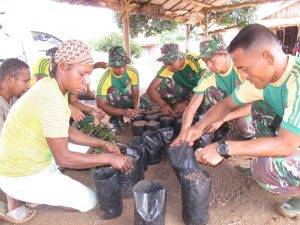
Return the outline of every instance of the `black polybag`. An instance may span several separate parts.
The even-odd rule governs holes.
[[[166,201],[166,196],[167,192],[163,185],[158,182],[153,181],[149,181],[143,180],[136,184],[133,189],[134,197],[134,225],[165,225]]]
[[[159,118],[160,123],[160,127],[164,128],[165,127],[172,127],[174,119],[173,117],[169,116],[163,116]]]
[[[146,119],[146,115],[144,113],[140,113],[132,119],[134,120],[132,121],[145,120]]]
[[[132,135],[135,136],[142,136],[143,134],[146,130],[146,126],[147,122],[142,120],[137,120],[133,122],[132,125]],[[137,125],[137,123],[140,123],[140,125]]]
[[[181,173],[180,178],[181,187],[182,203],[182,216],[183,220],[186,225],[202,225],[207,224],[209,217],[208,211],[209,207],[209,201],[210,191],[211,179],[208,173],[202,170],[203,171],[186,173]]]
[[[174,129],[171,127],[164,127],[166,128],[162,128],[158,129],[158,131],[160,135],[161,140],[165,147],[169,146],[171,142],[174,138]]]
[[[197,172],[201,170],[201,169],[195,158],[195,154],[192,148],[186,143],[175,147],[169,147],[168,150],[168,155],[170,159],[172,167],[178,179],[179,179],[180,175],[180,173],[191,172]]]
[[[161,115],[155,114],[150,114],[152,115],[147,115],[146,118],[147,121],[149,121],[153,120],[158,121],[160,116]]]
[[[152,120],[148,122],[146,126],[146,130],[156,130],[160,128],[160,123],[157,121]]]
[[[113,219],[121,215],[123,208],[123,204],[121,196],[121,189],[119,180],[119,176],[116,170],[110,167],[102,167],[100,168],[96,168],[91,170],[93,179],[95,183],[96,189],[97,199],[99,207],[99,213],[101,218],[105,220]]]
[[[203,148],[208,145],[212,143],[213,141],[213,134],[209,132],[208,133],[204,133],[200,138],[196,140],[194,144],[194,148],[195,150],[199,148]]]
[[[126,155],[132,158],[133,169],[131,171],[127,172],[118,171],[120,180],[121,190],[121,196],[124,197],[132,197],[132,189],[135,184],[144,179],[144,165],[142,161],[142,159],[139,154],[138,156],[137,150],[126,148]]]
[[[146,142],[146,138],[143,136],[135,136],[137,137],[133,137],[133,138],[129,144],[128,143],[127,150],[128,148],[131,149],[136,150],[141,158],[141,160],[144,166],[144,171],[146,171],[147,167],[147,159],[146,146],[145,148]]]
[[[158,130],[147,130],[149,131],[144,132],[143,136],[145,137],[145,145],[147,157],[147,165],[152,165],[159,164],[161,161],[162,156],[163,144],[159,134],[157,131]]]
[[[227,138],[229,129],[228,125],[226,123],[222,125],[219,129],[214,132],[214,138],[213,142],[216,142],[221,140],[225,140]]]
[[[173,123],[174,132],[175,136],[178,136],[181,130],[182,124],[182,119],[180,118],[176,119],[175,119]]]

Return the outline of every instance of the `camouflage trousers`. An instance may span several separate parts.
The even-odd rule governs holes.
[[[272,193],[277,194],[288,196],[300,196],[300,149],[298,148],[293,154],[287,157],[259,157],[253,160],[251,164],[251,171],[253,177],[260,187]]]
[[[114,88],[110,88],[108,91],[107,96],[107,101],[108,105],[118,108],[124,109],[129,108],[133,108],[133,103],[132,98],[133,100],[131,93],[127,92],[125,93],[121,93],[118,89]],[[149,109],[151,105],[150,100],[144,97],[140,97],[140,101],[139,108],[142,109]]]
[[[244,117],[228,122],[228,124],[231,129],[233,133],[243,138],[250,138],[254,137],[256,133],[255,128],[252,122],[252,116],[250,115],[245,117]],[[214,87],[212,87],[205,91],[203,101],[198,111],[202,114],[206,113],[212,106],[226,97],[225,93]]]
[[[170,106],[174,106],[179,103],[184,101],[190,99],[192,95],[192,93],[186,89],[182,87],[173,80],[175,79],[169,78],[164,78],[160,85],[158,89],[158,91],[162,99],[167,102]]]

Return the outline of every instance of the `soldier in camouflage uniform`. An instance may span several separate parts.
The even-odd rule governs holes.
[[[177,44],[173,44],[169,43],[164,45],[161,49],[162,56],[157,60],[164,63],[164,65],[159,71],[157,75],[153,80],[148,88],[147,93],[153,101],[157,103],[162,109],[163,113],[167,115],[171,115],[174,113],[182,113],[186,107],[192,95],[192,90],[197,84],[202,74],[204,73],[205,69],[199,64],[198,59],[190,55],[186,55],[179,51]]]
[[[206,113],[213,105],[230,95],[237,88],[244,82],[244,78],[240,74],[234,65],[226,49],[225,43],[221,35],[211,35],[200,42],[200,55],[206,64],[209,71],[206,72],[193,90],[194,91],[194,95],[189,105],[186,109],[184,113],[181,132],[180,133],[173,143],[174,146],[182,142],[185,138],[187,129],[192,125],[193,117],[197,110],[202,114]],[[250,103],[232,112],[225,118],[213,124],[209,131],[214,133],[222,124],[227,123],[231,129],[231,134],[245,138],[254,138],[257,132],[255,126],[262,128],[260,121],[265,117],[271,117],[270,123],[274,120],[274,115],[270,113],[269,107],[265,106],[269,111],[264,111],[269,113],[265,115],[260,113],[260,116],[256,116],[257,122],[253,123],[253,118],[251,114],[251,103]],[[259,102],[259,104],[264,106],[263,102]],[[228,135],[222,134],[223,137]],[[270,126],[270,124],[266,124],[266,126]],[[252,107],[255,109],[258,107]],[[223,131],[224,129],[219,130]]]
[[[139,93],[139,75],[137,71],[131,66],[129,66],[130,60],[127,56],[125,51],[123,47],[119,46],[115,46],[110,49],[109,53],[108,66],[109,68],[107,69],[98,83],[96,91],[96,96],[97,106],[111,116],[110,121],[111,127],[116,130],[120,130],[120,126],[123,122],[123,116],[134,118],[138,113],[138,109],[142,108],[146,109],[150,106],[150,102],[145,98],[140,98]]]
[[[272,193],[292,197],[281,205],[279,208],[282,214],[289,217],[300,217],[300,211],[300,102],[300,59],[284,53],[274,33],[262,25],[256,24],[252,24],[243,28],[230,44],[228,50],[235,64],[242,74],[247,80],[229,96],[211,108],[197,125],[188,130],[185,141],[192,142],[201,136],[204,130],[216,121],[218,121],[232,111],[248,103],[262,100],[266,102],[281,119],[276,122],[280,125],[279,133],[274,136],[263,136],[254,140],[242,141],[229,141],[214,143],[205,147],[196,153],[197,161],[215,166],[220,163],[223,159],[232,156],[246,156],[255,157],[251,164],[251,171],[253,177],[260,187]],[[265,108],[261,105],[256,108],[257,115],[266,112]],[[258,121],[266,124],[270,123],[271,117],[267,117]]]

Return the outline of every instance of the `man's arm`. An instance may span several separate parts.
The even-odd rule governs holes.
[[[291,155],[295,152],[298,147],[300,143],[300,136],[293,133],[283,128],[281,128],[277,137],[263,137],[252,140],[246,141],[226,141],[226,143],[229,147],[229,155],[235,156],[236,155],[242,156],[261,157],[286,157]],[[214,166],[221,162],[224,159],[217,152],[217,142],[207,146],[200,151],[196,152],[196,157],[198,162]]]
[[[139,107],[140,98],[139,89],[138,85],[132,85],[131,88],[132,93],[132,97],[133,105],[134,109],[138,109]]]
[[[97,107],[101,108],[104,112],[110,115],[116,115],[114,116],[124,115],[124,109],[117,108],[112,106],[108,105],[105,98],[101,97],[97,97],[99,96],[96,97]]]
[[[251,115],[251,111],[252,103],[250,103],[244,106],[240,107],[237,109],[229,113],[225,118],[220,121],[213,123],[209,130],[209,132],[214,132],[224,123],[233,120],[241,118],[247,116]]]
[[[194,141],[202,136],[204,130],[208,129],[212,124],[223,119],[228,116],[228,115],[231,111],[236,110],[239,106],[236,105],[233,101],[230,95],[228,97],[219,102],[209,109],[202,119],[188,130],[185,141],[190,143],[190,145],[192,145]]]
[[[184,112],[183,115],[182,120],[182,124],[180,133],[174,141],[172,142],[171,146],[176,146],[184,142],[188,128],[190,128],[192,124],[194,115],[201,104],[203,100],[203,95],[200,95],[194,94],[188,106]]]
[[[232,155],[239,155],[248,156],[261,157],[265,156],[284,157],[288,156],[296,150],[300,144],[300,136],[297,135],[283,128],[281,128],[278,136],[274,137],[263,137],[252,140],[246,141],[230,141],[226,142],[229,146],[230,149],[229,154]]]
[[[160,84],[163,81],[159,78],[154,78],[152,82],[150,84],[147,90],[147,93],[150,98],[161,107],[165,115],[166,114],[171,115],[173,113],[173,109],[169,106],[167,102],[166,102],[161,98],[159,93],[158,92],[158,88]]]
[[[94,107],[88,105],[83,103],[80,101],[79,100],[78,95],[70,94],[69,101],[70,99],[70,104],[71,104],[79,109],[84,112],[91,113],[93,112],[94,108]]]

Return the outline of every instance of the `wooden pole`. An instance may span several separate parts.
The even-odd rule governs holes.
[[[208,14],[205,10],[204,17],[204,34],[206,38],[208,35]]]
[[[126,52],[128,57],[131,58],[130,40],[129,33],[130,33],[129,30],[130,29],[129,24],[129,15],[130,9],[129,11],[130,4],[130,0],[126,0],[128,1],[121,1],[125,3],[121,4],[122,19],[123,27],[123,34],[125,49]]]

